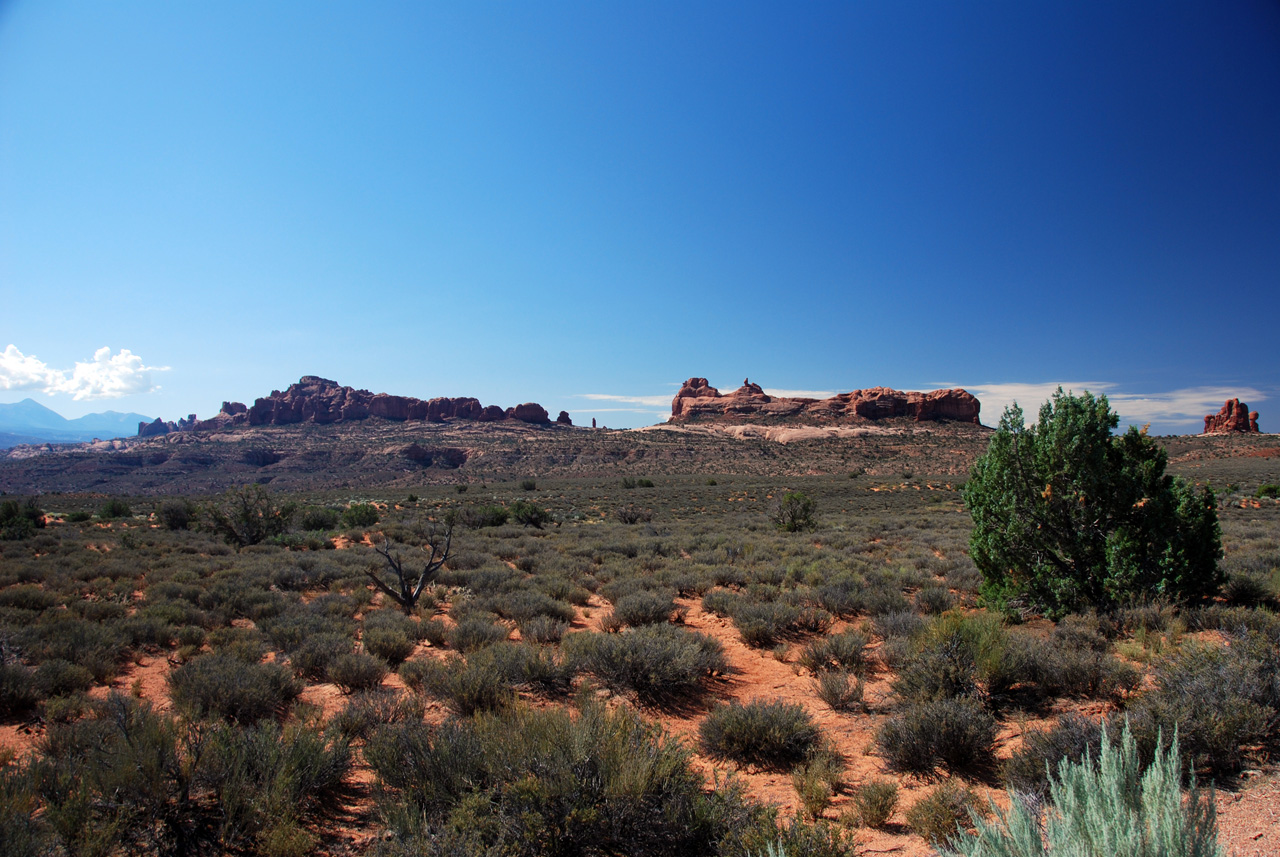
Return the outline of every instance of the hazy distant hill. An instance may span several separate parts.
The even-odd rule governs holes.
[[[32,399],[28,398],[14,404],[0,404],[0,448],[8,448],[19,444],[51,442],[59,443],[91,441],[96,438],[105,439],[136,436],[139,422],[149,422],[152,418],[140,414],[109,411],[87,415],[74,419],[67,419]]]

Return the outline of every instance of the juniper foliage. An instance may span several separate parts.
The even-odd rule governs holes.
[[[1066,394],[1060,388],[1040,410],[1038,423],[1028,426],[1018,405],[1005,410],[987,451],[975,463],[963,494],[974,521],[970,554],[986,579],[985,594],[997,603],[1025,597],[1054,617],[1087,606],[1113,606],[1138,595],[1156,593],[1178,600],[1192,600],[1214,595],[1223,583],[1221,537],[1213,493],[1166,474],[1167,453],[1150,438],[1132,426],[1122,437],[1111,435],[1119,420],[1104,396]]]

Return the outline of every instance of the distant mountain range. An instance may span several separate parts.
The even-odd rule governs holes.
[[[150,422],[152,418],[136,413],[121,413],[112,411],[90,414],[74,419],[68,419],[29,398],[14,404],[0,404],[0,450],[22,444],[87,442],[93,440],[135,436],[140,422]]]

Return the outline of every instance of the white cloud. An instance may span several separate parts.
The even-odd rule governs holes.
[[[575,394],[573,398],[582,398],[597,401],[615,402],[619,403],[641,405],[645,409],[663,406],[670,406],[673,396],[669,394],[636,396],[632,395],[598,394]],[[618,410],[629,410],[627,409],[614,409]]]
[[[1261,390],[1245,387],[1196,387],[1151,394],[1139,394],[1119,392],[1108,392],[1108,398],[1116,412],[1133,422],[1202,422],[1206,414],[1217,413],[1228,398],[1241,398],[1252,408],[1256,402],[1265,401],[1267,397]]]
[[[1060,385],[1064,390],[1079,393],[1086,391],[1096,394],[1108,393],[1115,385],[1107,382],[1084,382],[1056,381],[1043,383],[1011,383],[976,385],[958,385],[978,398],[981,403],[981,418],[985,425],[995,426],[1006,408],[1015,403],[1020,405],[1028,422],[1036,420],[1040,405],[1049,399]]]
[[[159,387],[152,382],[151,372],[167,371],[169,367],[146,366],[140,357],[126,348],[113,355],[109,346],[96,350],[91,361],[77,362],[72,370],[60,370],[52,368],[34,356],[25,356],[11,343],[0,356],[0,390],[37,390],[47,394],[66,393],[78,401],[113,398],[154,391]]]
[[[1180,427],[1201,425],[1205,414],[1216,413],[1227,399],[1239,398],[1250,404],[1267,400],[1265,392],[1249,387],[1203,386],[1151,393],[1124,392],[1115,382],[1063,382],[1038,384],[1013,383],[964,386],[967,390],[979,398],[982,404],[982,419],[986,425],[995,425],[1006,407],[1016,401],[1022,408],[1028,423],[1036,419],[1041,404],[1048,400],[1059,386],[1070,392],[1081,393],[1087,390],[1096,395],[1105,394],[1112,409],[1120,415],[1120,426],[1154,423]]]
[[[573,397],[599,401],[612,402],[643,406],[634,410],[645,410],[655,407],[669,407],[675,394],[643,395],[590,394],[577,394]],[[777,389],[764,389],[765,394],[776,397],[824,399],[838,395],[835,391],[791,390]],[[612,409],[616,410],[629,410],[627,409]]]
[[[109,347],[103,347],[94,352],[93,362],[77,362],[69,377],[59,386],[59,391],[69,393],[77,400],[109,398],[117,398],[134,394],[150,392],[158,388],[151,380],[151,372],[167,371],[169,367],[150,367],[143,364],[142,359],[127,349],[121,349],[119,353],[113,356]]]
[[[792,390],[768,388],[764,388],[764,392],[768,395],[781,398],[801,398],[824,399],[831,398],[839,394],[835,391]]]
[[[45,363],[34,356],[26,356],[11,343],[0,355],[0,390],[35,390],[44,391],[58,383],[62,378],[63,373],[49,368]]]

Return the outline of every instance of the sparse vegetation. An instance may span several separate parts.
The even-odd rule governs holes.
[[[811,759],[798,765],[792,772],[792,782],[800,801],[804,817],[815,821],[821,819],[829,807],[835,794],[843,784],[842,762],[829,754],[813,754]]]
[[[740,789],[731,786],[705,795],[681,745],[665,739],[631,712],[586,705],[576,718],[564,712],[514,709],[492,717],[448,722],[436,729],[421,723],[394,724],[374,731],[364,753],[386,791],[382,810],[394,835],[388,854],[401,855],[448,847],[455,853],[479,853],[487,841],[509,853],[748,854],[783,836],[798,842],[810,828],[802,824],[780,831],[769,813],[748,801]],[[842,851],[806,851],[797,853],[846,853]]]
[[[1269,641],[1258,635],[1250,635],[1229,647],[1188,643],[1159,663],[1155,671],[1155,688],[1139,697],[1130,713],[1135,734],[1142,745],[1150,752],[1160,738],[1171,741],[1175,732],[1193,766],[1218,777],[1235,773],[1243,764],[1246,748],[1274,741],[1280,718],[1280,682],[1277,678],[1280,667],[1280,639]]]
[[[499,527],[508,522],[510,513],[507,507],[495,504],[463,507],[458,516],[459,522],[471,529],[479,529],[489,527]]]
[[[459,621],[448,634],[448,641],[451,648],[464,653],[475,651],[492,644],[504,641],[509,637],[509,630],[505,627],[483,618],[472,616]]]
[[[0,545],[0,714],[36,733],[17,760],[0,754],[2,834],[34,837],[48,853],[312,853],[349,820],[353,800],[377,856],[483,851],[541,854],[600,835],[599,813],[621,813],[646,831],[623,851],[647,854],[852,854],[852,826],[877,826],[890,847],[921,848],[902,814],[941,778],[964,776],[983,806],[994,787],[1047,795],[1046,765],[1098,753],[1101,716],[1081,722],[1059,712],[1081,707],[1114,718],[1128,712],[1140,754],[1148,759],[1177,727],[1186,763],[1224,783],[1275,751],[1274,700],[1265,677],[1276,673],[1274,506],[1242,497],[1220,511],[1228,549],[1226,598],[1197,608],[1166,600],[1018,624],[1019,610],[982,610],[980,574],[965,552],[969,524],[952,477],[934,478],[926,461],[882,468],[869,456],[860,479],[847,479],[848,461],[829,467],[832,476],[785,477],[825,512],[804,537],[778,530],[766,518],[778,475],[683,475],[666,472],[642,495],[650,518],[628,526],[614,512],[628,496],[619,475],[572,480],[538,474],[538,494],[512,500],[510,481],[469,474],[470,494],[456,493],[457,476],[412,483],[417,504],[406,508],[368,488],[269,495],[275,505],[297,504],[300,531],[241,546],[212,535],[204,511],[188,529],[167,527],[157,498],[125,498],[156,518],[112,525],[91,517],[104,498],[46,494],[39,503],[56,523]],[[433,520],[466,528],[409,610],[371,581],[371,570],[396,593],[400,583],[377,542],[412,575],[432,560],[429,548],[413,560]],[[764,725],[738,713],[757,699],[801,712]],[[350,530],[337,512],[356,503],[377,509],[376,531]],[[758,805],[749,796],[782,770],[785,809]],[[350,786],[349,765],[368,762],[378,779],[371,794]],[[1017,752],[1003,767],[992,761],[991,729],[998,727]],[[555,526],[524,526],[512,510],[527,502]],[[902,725],[893,754],[869,738],[894,721]],[[135,696],[111,714],[102,699],[108,682]],[[111,732],[124,720],[143,756],[129,756]],[[916,814],[919,831],[945,839],[969,816],[932,828]],[[420,753],[437,754],[444,773],[414,775]],[[663,768],[667,744],[697,766]],[[869,765],[907,773],[860,783]],[[49,769],[65,779],[54,791],[36,781]],[[347,696],[333,706],[334,689],[301,689],[333,680]],[[704,721],[720,749],[711,753],[699,740]],[[796,453],[779,445],[771,469]],[[840,758],[858,761],[847,785]],[[1231,480],[1253,487],[1259,478],[1240,472]],[[190,496],[203,508],[226,499]],[[284,474],[296,455],[270,466]]]
[[[649,590],[643,590],[623,596],[616,601],[614,609],[614,616],[622,624],[634,627],[668,622],[674,609],[674,603],[671,594]]]
[[[1088,755],[1092,758],[1097,758],[1104,729],[1103,722],[1067,713],[1052,728],[1034,730],[1025,735],[1021,748],[1005,763],[1005,779],[1010,788],[1022,794],[1047,795],[1049,777],[1061,762],[1077,763]]]

